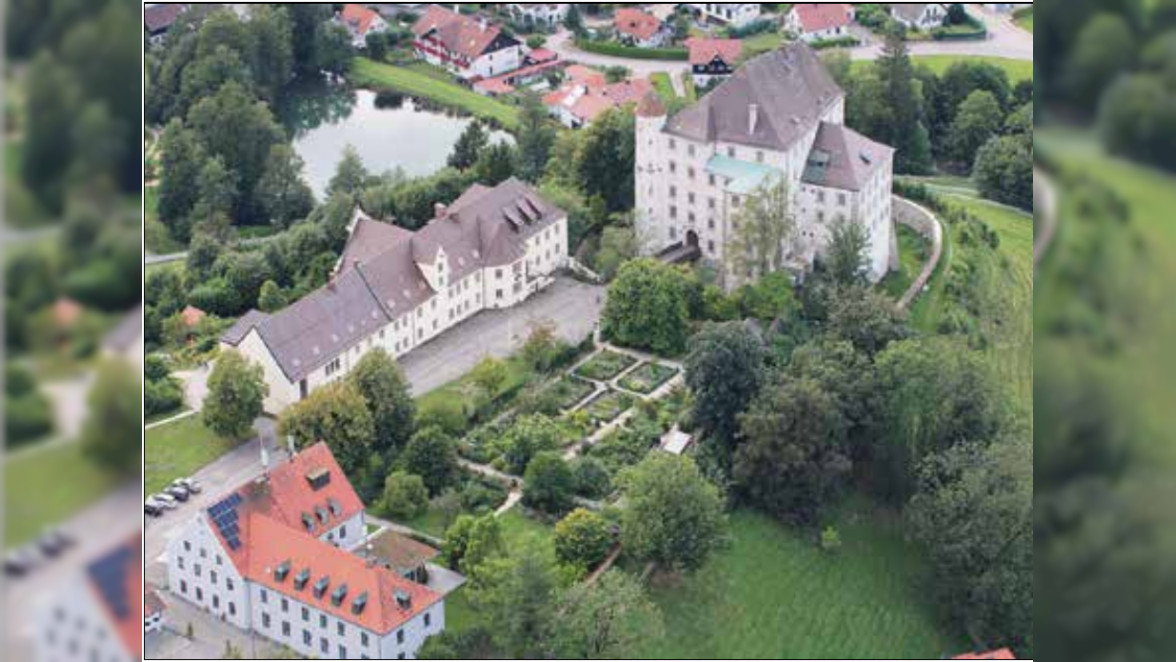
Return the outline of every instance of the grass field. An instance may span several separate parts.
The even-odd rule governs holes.
[[[120,483],[119,479],[91,462],[84,454],[80,444],[69,442],[54,446],[27,452],[7,460],[4,466],[4,514],[5,518],[4,543],[6,548],[23,544],[38,535],[46,523],[59,523],[97,501]]]
[[[779,47],[783,40],[783,36],[777,32],[764,32],[742,40],[743,47],[741,59],[746,60]]]
[[[656,92],[663,102],[668,105],[674,102],[678,97],[675,91],[669,74],[665,72],[657,72],[650,75],[650,80]]]
[[[1170,220],[1176,201],[1173,175],[1105,155],[1092,135],[1055,129],[1036,131],[1036,143],[1070,174],[1085,173],[1111,189],[1127,203],[1130,216],[1126,230],[1107,219],[1090,220],[1079,209],[1079,196],[1066,190],[1064,181],[1060,181],[1060,223],[1057,237],[1038,273],[1038,292],[1033,311],[1039,329],[1062,318],[1073,319],[1078,298],[1090,306],[1101,296],[1111,296],[1109,311],[1098,312],[1092,323],[1107,325],[1117,339],[1115,351],[1094,356],[1078,332],[1074,340],[1050,335],[1042,348],[1089,363],[1110,391],[1129,395],[1130,415],[1137,415],[1142,429],[1164,458],[1176,459],[1171,430],[1176,420],[1172,405],[1176,398],[1176,386],[1170,376],[1176,373],[1176,354],[1170,341],[1176,332],[1176,307],[1169,305],[1171,283],[1176,282],[1176,226]],[[1107,250],[1106,238],[1123,235],[1128,230],[1138,236],[1130,241],[1139,256],[1124,262]]]
[[[1032,260],[1033,227],[1032,216],[980,200],[954,196],[944,196],[948,203],[965,209],[983,220],[1000,237],[1000,246],[995,255],[977,254],[969,247],[962,246],[958,236],[959,228],[946,228],[943,255],[940,265],[926,292],[917,299],[911,310],[911,324],[925,332],[934,334],[948,306],[949,296],[946,286],[946,275],[954,268],[963,268],[968,264],[978,275],[972,296],[981,311],[977,320],[978,329],[990,343],[986,350],[1001,381],[1012,385],[1013,393],[1024,412],[1031,415],[1033,331],[1032,327],[1033,283]]]
[[[1007,73],[1010,82],[1014,84],[1022,80],[1033,80],[1032,62],[1008,58],[984,56],[928,55],[911,57],[915,65],[925,65],[938,75],[942,75],[955,62],[965,60],[972,62],[986,62],[997,65]],[[857,67],[866,66],[870,61],[854,60],[852,66]]]
[[[875,514],[860,505],[847,509],[838,525],[844,546],[836,556],[822,552],[811,537],[801,535],[760,514],[742,510],[731,515],[731,544],[700,570],[680,580],[653,577],[652,596],[662,609],[666,625],[665,637],[652,641],[636,657],[654,659],[779,659],[864,658],[937,659],[965,647],[938,626],[934,609],[923,600],[920,587],[922,559],[905,543],[897,523],[888,516]]]
[[[1031,33],[1033,32],[1033,25],[1034,15],[1032,6],[1015,12],[1014,17],[1014,22],[1023,29]]]
[[[426,98],[443,105],[463,110],[479,117],[495,120],[505,128],[512,130],[518,128],[519,112],[517,108],[478,94],[453,82],[439,80],[432,76],[409,69],[378,63],[365,58],[355,58],[352,62],[350,79],[356,86],[399,91],[411,95]]]
[[[147,493],[153,493],[164,487],[177,478],[189,476],[204,466],[236,447],[238,443],[220,438],[204,426],[198,414],[170,424],[147,430],[144,435],[144,457],[145,463],[144,488]]]
[[[930,243],[915,231],[900,224],[897,228],[899,244],[900,266],[898,271],[889,273],[879,286],[888,294],[896,299],[903,296],[921,271],[929,255]]]

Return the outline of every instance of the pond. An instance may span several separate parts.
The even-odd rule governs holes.
[[[354,145],[369,172],[377,173],[400,169],[409,176],[425,176],[444,168],[455,143],[473,119],[451,111],[432,108],[428,102],[395,93],[382,93],[324,82],[303,85],[287,96],[288,101],[279,110],[279,116],[293,139],[293,147],[305,162],[305,176],[316,197],[321,200],[347,145]],[[504,132],[492,132],[491,143],[512,138]]]

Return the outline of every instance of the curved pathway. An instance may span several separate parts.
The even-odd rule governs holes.
[[[1034,249],[1034,270],[1050,247],[1056,235],[1057,227],[1057,199],[1056,188],[1051,178],[1043,171],[1035,167],[1034,172],[1035,207],[1040,200],[1041,222],[1040,234],[1035,238]]]
[[[939,264],[942,257],[943,247],[943,230],[942,225],[934,214],[925,208],[911,201],[895,196],[895,203],[908,205],[914,211],[926,217],[919,223],[896,216],[897,221],[926,237],[928,233],[927,222],[930,221],[930,239],[932,243],[932,253],[919,275],[900,299],[897,305],[900,310],[907,310],[913,302],[928,284]]]

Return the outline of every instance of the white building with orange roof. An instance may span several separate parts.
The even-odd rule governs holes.
[[[356,48],[365,48],[367,35],[386,31],[389,27],[386,21],[376,12],[361,4],[350,3],[345,5],[337,17],[338,22],[346,28],[352,39],[352,45]]]
[[[75,660],[100,660],[104,662],[117,662],[139,660],[143,658],[144,608],[142,543],[141,533],[136,535],[86,565],[80,577],[43,606],[39,613],[35,654],[37,662],[71,662]]]
[[[259,480],[242,485],[199,514],[168,546],[169,588],[172,594],[244,630],[252,631],[308,657],[327,659],[413,659],[428,637],[442,632],[445,625],[444,596],[353,553],[365,537],[364,507],[325,442],[307,448]]]
[[[609,110],[631,104],[636,105],[644,95],[653,89],[652,84],[648,78],[627,80],[609,84],[602,72],[579,65],[572,65],[565,70],[566,82],[558,89],[544,96],[542,100],[551,115],[568,128],[581,128],[590,124],[601,115]]]

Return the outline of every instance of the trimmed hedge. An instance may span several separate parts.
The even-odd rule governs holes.
[[[987,29],[984,23],[971,16],[968,16],[964,25],[935,28],[932,32],[933,39],[939,41],[958,41],[981,40],[987,37]]]
[[[614,42],[604,42],[578,38],[575,42],[576,47],[587,52],[610,56],[637,59],[660,60],[688,60],[689,56],[688,50],[680,47],[660,48],[643,48],[628,46]]]
[[[847,36],[831,39],[824,39],[811,42],[810,46],[815,50],[820,50],[833,48],[852,47],[860,45],[860,40],[852,36]]]

